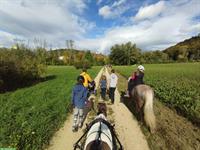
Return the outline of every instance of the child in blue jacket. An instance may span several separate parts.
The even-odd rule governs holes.
[[[81,128],[83,123],[83,110],[85,106],[85,102],[87,101],[88,90],[83,85],[84,80],[83,76],[79,76],[77,79],[77,83],[74,87],[72,93],[72,104],[74,108],[74,118],[72,127],[72,131],[74,132],[78,130],[78,127]]]

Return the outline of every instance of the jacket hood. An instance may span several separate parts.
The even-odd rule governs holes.
[[[75,88],[73,89],[78,92],[83,90],[83,85],[81,84],[76,84]]]

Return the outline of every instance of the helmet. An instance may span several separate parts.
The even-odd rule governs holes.
[[[144,72],[145,69],[144,66],[140,65],[137,67],[139,71]]]
[[[84,83],[82,82],[84,82],[84,77],[80,75],[80,76],[77,77],[77,81],[80,82]]]

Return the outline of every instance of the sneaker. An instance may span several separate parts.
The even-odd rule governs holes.
[[[130,97],[129,94],[125,94],[124,97]]]
[[[76,130],[74,126],[72,129],[72,132],[76,132]]]
[[[83,124],[84,123],[79,123],[79,128],[82,128]]]
[[[74,132],[78,131],[78,127],[72,127],[72,132]]]

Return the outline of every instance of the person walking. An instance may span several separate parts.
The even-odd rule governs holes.
[[[106,96],[107,82],[105,74],[104,76],[103,74],[100,81],[101,95],[102,99],[105,100]]]
[[[83,86],[84,80],[83,76],[78,76],[76,85],[74,87],[72,93],[72,99],[71,103],[74,109],[72,110],[74,111],[73,114],[73,119],[74,117],[73,121],[72,130],[74,132],[78,130],[78,127],[81,128],[83,124],[84,112],[84,110],[85,104],[87,100],[88,90],[87,88]]]
[[[114,104],[115,96],[115,90],[117,85],[118,79],[117,75],[115,74],[115,70],[113,69],[112,68],[110,77],[109,82],[110,80],[109,87],[109,98],[111,99],[111,103]]]
[[[90,84],[88,83],[93,81],[89,74],[87,73],[87,69],[83,68],[82,70],[82,74],[81,72],[80,76],[83,76],[84,80],[83,84],[84,86],[84,87],[88,88],[89,85]]]

